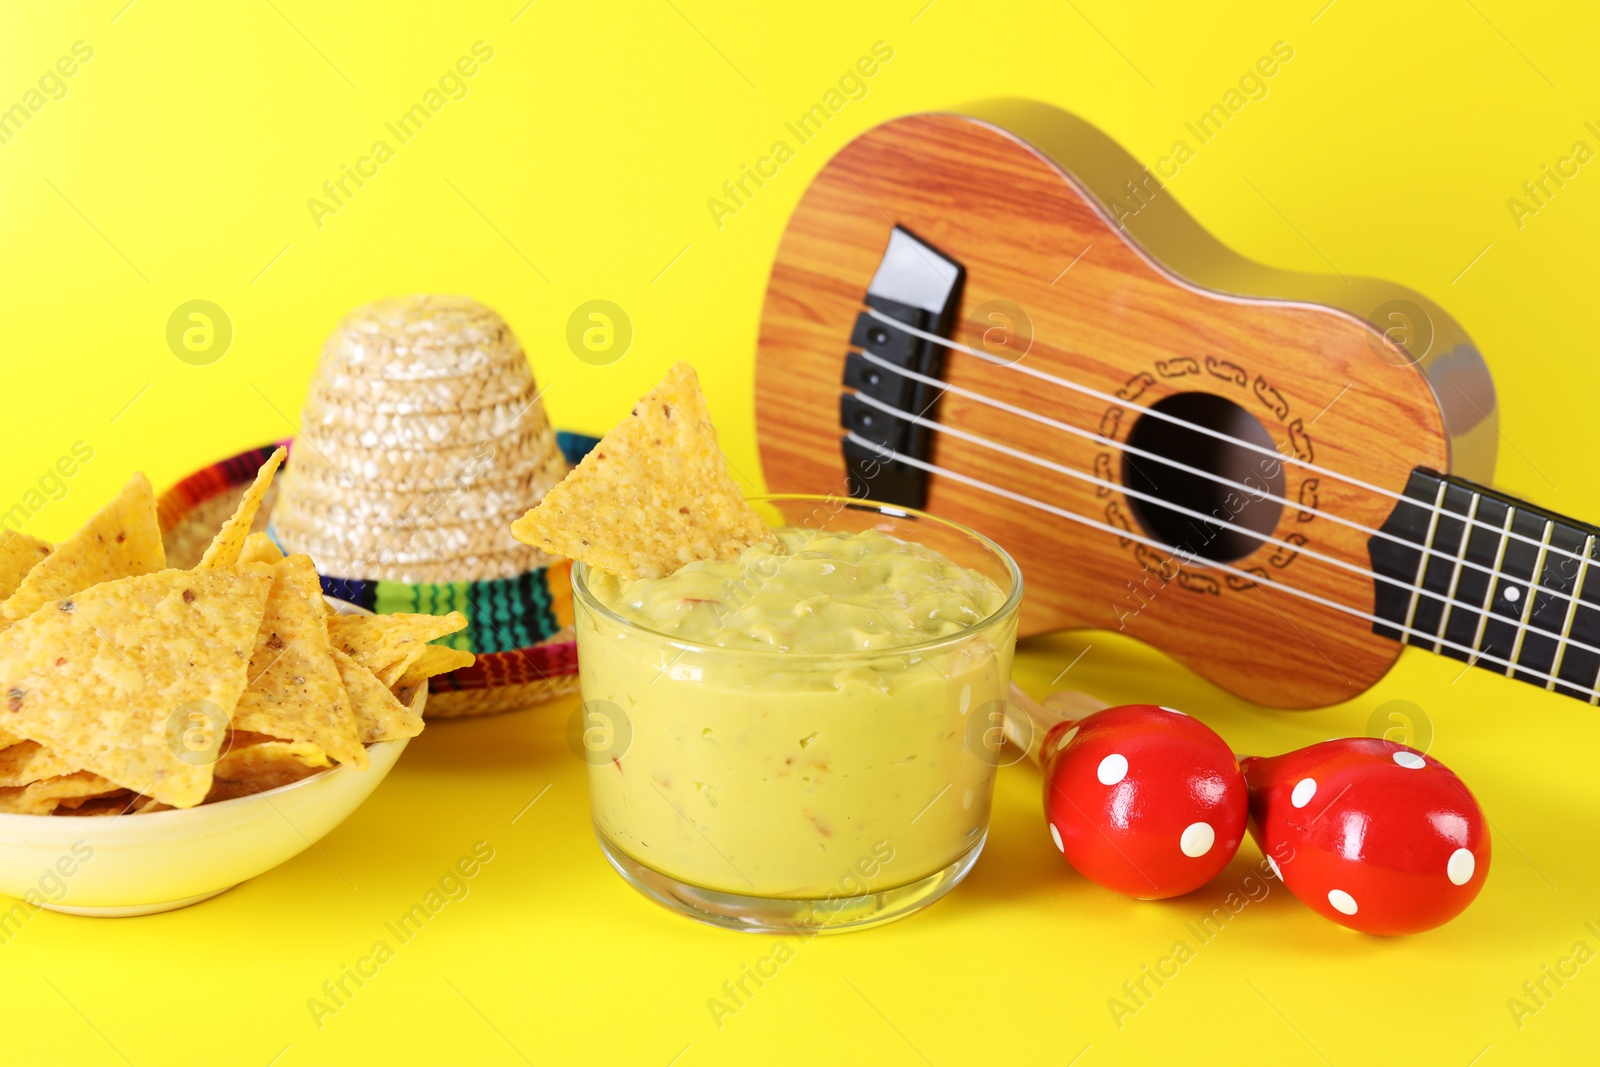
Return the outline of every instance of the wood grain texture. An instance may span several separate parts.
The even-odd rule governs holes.
[[[1399,493],[1417,464],[1448,470],[1450,455],[1438,403],[1420,370],[1388,357],[1371,326],[1345,312],[1310,304],[1219,295],[1180,280],[1143,253],[1064,169],[1005,131],[970,118],[935,113],[892,121],[853,141],[820,173],[800,203],[779,247],[763,310],[756,375],[757,430],[767,483],[773,491],[844,492],[838,407],[847,338],[893,224],[901,224],[964,264],[968,274],[954,338],[978,348],[987,324],[974,321],[974,310],[991,300],[1011,300],[1030,317],[1035,335],[1024,364],[1147,406],[1179,391],[1222,395],[1248,409],[1284,451]],[[926,509],[988,533],[1018,559],[1027,581],[1023,633],[1082,627],[1119,628],[1176,656],[1213,681],[1248,700],[1286,708],[1317,707],[1356,696],[1384,674],[1401,650],[1360,619],[1201,564],[1185,565],[1167,555],[956,481],[934,477]],[[1126,496],[944,434],[935,434],[933,463],[1083,515],[1143,533]],[[1099,401],[953,351],[943,373],[949,383],[1124,441],[1138,414],[1122,404]],[[1064,465],[1120,481],[1121,458],[1107,447],[949,393],[938,408],[938,421]],[[1265,545],[1233,565],[1359,610],[1372,611],[1372,581],[1282,547]],[[1284,494],[1375,529],[1394,503],[1378,494],[1284,463]],[[1272,535],[1367,568],[1365,534],[1286,507]]]

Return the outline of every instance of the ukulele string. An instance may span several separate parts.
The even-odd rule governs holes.
[[[1587,686],[1557,677],[1488,652],[1477,651],[1459,643],[1418,630],[1407,624],[1393,622],[1300,588],[1220,562],[1207,561],[1207,566],[1216,568],[1249,582],[1271,587],[1353,617],[1462,652],[1470,665],[1488,661],[1505,667],[1507,678],[1519,672],[1544,681],[1548,691],[1559,685],[1588,693],[1591,705],[1600,700],[1600,681]],[[849,430],[845,438],[872,451],[879,460],[900,462],[924,471],[957,481],[987,492],[1123,539],[1133,540],[1177,558],[1187,555],[1184,551],[1154,539],[1044,502],[965,474],[901,453],[890,447],[872,442]]]
[[[1230,529],[1265,543],[1313,558],[1363,577],[1381,582],[1416,596],[1420,594],[1449,607],[1462,605],[1455,599],[1400,579],[1377,573],[1358,564],[1268,535],[1227,519],[1164,500],[1158,496],[1118,484],[1081,470],[1051,461],[967,431],[907,412],[857,392],[855,397],[870,406],[908,422],[976,444],[989,449],[1109,490],[1119,491],[1129,496],[1206,523]],[[1532,625],[1520,624],[1525,632],[1562,640],[1563,634]],[[1600,656],[1600,648],[1568,637],[1564,643],[1568,646]],[[1487,592],[1492,602],[1495,585],[1491,583]]]
[[[1431,561],[1434,557],[1446,559],[1499,580],[1508,578],[1503,572],[1465,558],[1465,542],[1453,556],[1345,517],[1185,463],[1031,411],[896,365],[865,349],[862,356],[879,368],[937,389],[964,397],[997,409],[1080,437],[1247,493],[1259,500],[1269,500],[1292,509],[1324,518],[1366,535],[1383,539],[1406,548],[1421,549]],[[1557,601],[1568,604],[1583,603],[1576,581],[1571,593],[1540,586],[1538,590]],[[902,418],[909,418],[910,414],[856,391],[855,396],[867,404]],[[1148,500],[1137,491],[1095,479],[1096,484]],[[1186,510],[1161,500],[1150,501],[1181,512]],[[942,425],[931,421],[925,424],[941,430]],[[1050,464],[1026,455],[1028,461]],[[1066,470],[1074,476],[1083,476],[1074,470]],[[1490,526],[1498,532],[1505,532],[1502,528]],[[1261,536],[1248,530],[1253,538]],[[1211,522],[1214,518],[1207,516],[1204,521]],[[1358,571],[1375,577],[1372,572]]]
[[[994,355],[896,320],[869,306],[865,312],[881,323],[942,347],[972,355],[989,363],[1135,411],[1192,431],[1344,482],[1395,501],[1413,504],[1429,514],[1462,520],[1469,526],[1480,527],[1543,550],[1548,553],[1583,562],[1586,557],[1552,545],[1546,545],[1538,539],[1470,517],[1445,511],[1437,505],[1415,499],[1347,474],[1278,451],[1113,395]]]

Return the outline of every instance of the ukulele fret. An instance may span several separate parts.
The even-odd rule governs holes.
[[[1420,546],[1429,527],[1429,515],[1423,504],[1436,498],[1441,480],[1429,472],[1419,469],[1413,472],[1404,493],[1404,499],[1399,502],[1381,529],[1388,537],[1370,539],[1369,550],[1374,572],[1402,582],[1399,586],[1386,581],[1377,583],[1374,590],[1374,614],[1391,625],[1374,624],[1374,633],[1404,642],[1410,640],[1404,626],[1411,615],[1415,597],[1407,592],[1422,567],[1423,554]]]
[[[1509,539],[1507,535],[1513,523],[1514,513],[1510,508],[1495,502],[1502,507],[1503,519],[1491,566],[1492,574],[1479,578],[1483,589],[1477,613],[1477,622],[1469,645],[1480,653],[1486,651],[1483,642],[1489,619],[1490,606],[1497,590],[1495,578],[1499,573]],[[1474,655],[1466,660],[1473,666],[1478,665],[1478,656]]]
[[[1551,535],[1555,525],[1553,520],[1546,520],[1530,579],[1530,585],[1524,601],[1512,649],[1508,657],[1514,665],[1521,665],[1519,658],[1529,640],[1529,626],[1535,603],[1539,598],[1540,578],[1547,558]],[[1507,667],[1506,677],[1517,677],[1517,672],[1514,667]]]
[[[1452,587],[1459,585],[1459,564],[1471,527],[1463,513],[1475,511],[1474,493],[1465,488],[1441,479],[1440,490],[1435,493],[1433,506],[1437,514],[1431,517],[1432,528],[1426,539],[1425,564],[1416,577],[1419,601],[1412,623],[1413,631],[1407,643],[1441,652],[1450,610],[1455,606],[1450,599]]]
[[[1577,695],[1589,699],[1600,667],[1600,658],[1589,663],[1575,662],[1569,667],[1562,666],[1568,654],[1585,650],[1573,647],[1574,641],[1585,646],[1593,642],[1578,635],[1577,626],[1584,614],[1578,611],[1587,574],[1588,553],[1592,550],[1593,537],[1585,530],[1558,517],[1553,517],[1540,575],[1527,620],[1527,634],[1515,658],[1519,668],[1526,669],[1512,676],[1552,689],[1552,679],[1566,680],[1561,670],[1570,669],[1579,682]],[[1555,691],[1569,692],[1565,685],[1555,684]]]
[[[1554,690],[1595,704],[1600,701],[1600,654],[1589,649],[1600,646],[1600,570],[1589,565],[1600,545],[1600,538],[1592,530],[1586,539],[1583,557],[1574,569],[1572,613],[1572,623],[1562,650],[1559,666],[1553,673],[1561,680]]]
[[[1580,553],[1581,558],[1576,568],[1576,573],[1567,591],[1569,595],[1563,615],[1563,620],[1550,674],[1552,678],[1546,685],[1547,689],[1555,691],[1559,681],[1566,681],[1567,655],[1570,650],[1570,642],[1595,541],[1593,534],[1583,537]]]
[[[1440,519],[1444,513],[1442,508],[1449,484],[1441,479],[1433,499],[1433,506],[1423,543],[1423,550],[1419,555],[1419,563],[1413,579],[1413,585],[1405,619],[1406,630],[1413,635],[1408,639],[1414,644],[1418,636],[1417,615],[1418,602],[1427,577],[1427,573],[1434,554]],[[1438,602],[1429,597],[1428,604],[1442,606]]]
[[[1506,503],[1508,523],[1502,537],[1504,542],[1486,609],[1482,637],[1477,645],[1480,651],[1514,663],[1516,653],[1526,633],[1524,619],[1525,609],[1532,598],[1535,568],[1542,550],[1539,540],[1544,535],[1545,517]],[[1514,672],[1495,665],[1494,670],[1514,678]]]
[[[1437,655],[1443,652],[1444,631],[1448,626],[1448,614],[1455,608],[1461,574],[1469,541],[1467,534],[1476,518],[1482,498],[1480,493],[1472,492],[1470,503],[1454,560],[1450,582],[1446,594],[1449,603],[1445,606],[1446,618],[1438,633],[1433,650]]]

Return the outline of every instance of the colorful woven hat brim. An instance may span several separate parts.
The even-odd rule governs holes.
[[[477,653],[473,666],[433,678],[429,713],[446,716],[505,710],[574,689],[577,670],[576,645],[570,634],[572,615],[569,561],[561,560],[512,577],[447,583],[408,583],[320,575],[324,593],[379,613],[418,612],[441,615],[458,609],[469,618],[468,628],[439,642]],[[293,448],[292,439],[250,449],[196,471],[161,494],[157,506],[171,566],[192,566],[235,503],[234,492],[251,482],[260,466],[280,444]],[[594,437],[558,431],[557,443],[568,462],[575,464],[598,442]],[[263,517],[271,512],[270,496],[261,510]]]
[[[445,583],[406,583],[384,580],[365,580],[321,575],[323,593],[380,614],[413,613],[441,615],[460,610],[468,619],[468,629],[439,639],[438,643],[478,653],[497,653],[537,646],[557,636],[572,625],[569,561],[559,560],[550,565],[509,578]]]

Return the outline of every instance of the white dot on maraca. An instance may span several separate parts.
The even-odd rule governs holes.
[[[1062,735],[1057,744],[1057,751],[1064,749],[1073,739],[1079,732],[1079,727],[1074,726]]]
[[[1283,875],[1281,870],[1272,856],[1266,856],[1266,861],[1274,874],[1280,881],[1283,881]]]
[[[1509,602],[1515,603],[1520,598],[1520,589],[1515,586],[1506,586],[1503,593],[1505,599]]]
[[[1425,767],[1425,760],[1415,753],[1407,751],[1397,751],[1393,753],[1393,761],[1402,768],[1411,769],[1419,769]]]
[[[1062,838],[1058,829],[1053,823],[1049,823],[1049,828],[1052,839],[1059,852],[1064,852],[1064,846]]]
[[[1329,904],[1337,911],[1347,916],[1357,914],[1358,906],[1351,894],[1339,889],[1329,890],[1328,897]]]
[[[1452,884],[1459,886],[1466,884],[1472,878],[1475,871],[1475,857],[1469,849],[1461,848],[1454,851],[1447,862],[1447,875]]]
[[[1185,856],[1192,858],[1198,858],[1208,853],[1214,844],[1215,836],[1213,828],[1206,822],[1200,821],[1191,824],[1185,828],[1180,837],[1180,847]]]
[[[1097,778],[1101,784],[1109,786],[1119,783],[1126,776],[1128,769],[1127,757],[1114,753],[1105,757],[1097,767]]]
[[[1185,715],[1188,714],[1175,708],[1166,706],[1158,706],[1160,710],[1179,715]]]
[[[1317,787],[1315,780],[1311,778],[1305,778],[1296,784],[1291,795],[1291,803],[1296,808],[1304,808],[1315,795]]]

